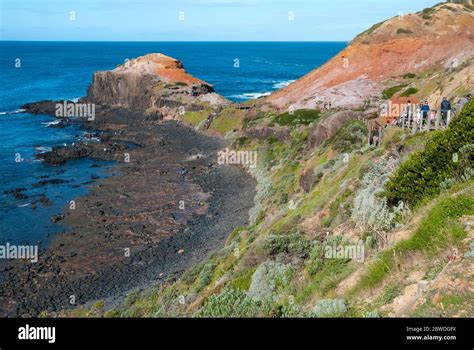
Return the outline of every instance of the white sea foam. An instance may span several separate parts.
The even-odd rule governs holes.
[[[296,80],[287,80],[289,81],[284,81],[278,82],[273,85],[273,88],[278,89],[282,89],[288,86]]]
[[[60,123],[62,121],[58,120],[53,120],[55,121],[45,122],[41,123],[47,127],[51,126],[52,125],[56,125]]]
[[[17,114],[22,113],[26,111],[25,109],[15,109],[17,110],[9,111],[0,112],[0,115],[6,115]]]
[[[38,146],[34,148],[36,149],[35,150],[39,153],[44,153],[52,151],[52,148],[51,147],[43,146]]]
[[[234,98],[245,99],[257,99],[263,97],[268,96],[272,93],[270,92],[263,92],[259,93],[246,93],[230,96]]]

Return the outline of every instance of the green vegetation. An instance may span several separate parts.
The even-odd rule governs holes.
[[[430,256],[434,255],[438,252],[450,246],[460,246],[461,242],[466,236],[463,225],[459,222],[459,218],[465,215],[472,213],[474,209],[474,199],[470,196],[464,194],[453,197],[449,194],[444,194],[430,211],[427,214],[411,238],[400,242],[394,247],[388,250],[381,252],[376,260],[372,262],[367,273],[362,277],[358,286],[360,288],[365,288],[374,287],[384,279],[387,274],[391,272],[395,268],[396,262],[403,260],[406,253],[418,251]]]
[[[363,122],[359,121],[353,121],[344,125],[336,134],[331,140],[328,140],[326,144],[332,144],[332,148],[342,153],[348,153],[355,149],[359,148],[366,143],[367,133],[367,127]]]
[[[383,293],[380,298],[380,302],[383,304],[390,304],[401,292],[402,288],[401,284],[397,282],[386,286],[384,289]]]
[[[412,79],[416,77],[417,75],[413,73],[405,73],[407,74],[403,75],[403,78],[406,79]]]
[[[345,300],[341,299],[322,299],[317,302],[313,310],[311,315],[314,317],[340,317],[347,313],[347,309]]]
[[[208,286],[211,281],[215,266],[211,263],[205,264],[199,275],[196,290],[198,292],[202,290],[206,287]]]
[[[218,117],[214,119],[210,126],[210,129],[216,131],[221,134],[224,135],[231,131],[238,130],[241,128],[243,111],[237,110],[230,107],[226,107]]]
[[[308,125],[313,122],[317,120],[321,117],[321,112],[318,110],[301,109],[303,110],[298,110],[291,112],[286,112],[279,115],[274,118],[272,121],[282,126],[289,126]]]
[[[263,247],[265,253],[269,255],[277,254],[281,253],[294,254],[308,254],[310,249],[310,243],[302,234],[296,233],[297,234],[281,235],[269,235],[264,238],[264,242]]]
[[[254,301],[250,298],[249,298],[245,292],[239,289],[226,288],[219,294],[211,295],[201,309],[197,314],[198,317],[255,317],[259,315],[259,303]]]
[[[468,155],[468,165],[455,159],[462,147],[474,143],[474,101],[471,101],[455,119],[451,123],[449,128],[445,131],[439,131],[427,142],[424,150],[412,154],[399,168],[385,185],[385,194],[390,204],[395,205],[401,201],[407,204],[411,207],[418,205],[423,199],[429,198],[439,193],[441,189],[440,186],[442,182],[449,178],[455,178],[464,173],[474,166],[473,161],[472,154]]]
[[[386,100],[387,100],[393,97],[393,96],[404,88],[408,86],[407,84],[403,84],[401,85],[394,86],[392,87],[387,89],[382,92],[382,98]]]
[[[207,111],[200,111],[198,112],[186,112],[183,118],[185,122],[186,122],[195,126],[199,125],[203,120],[207,119],[209,112]]]
[[[412,31],[408,29],[402,28],[398,28],[396,32],[398,34],[413,34],[413,31]]]
[[[282,296],[282,291],[286,288],[292,277],[294,271],[291,265],[287,265],[269,260],[259,265],[252,277],[251,283],[248,290],[248,295],[252,300],[264,302],[278,302]]]
[[[403,92],[400,96],[403,97],[408,97],[415,94],[419,91],[417,88],[411,87],[409,88]]]
[[[369,35],[371,34],[378,29],[381,25],[385,23],[387,21],[383,21],[374,25],[364,32],[363,32],[357,36],[357,38],[361,36],[366,34]]]
[[[425,8],[424,10],[419,13],[419,14],[423,19],[427,20],[431,20],[433,18],[433,14],[437,13],[435,12],[437,11],[433,8]]]

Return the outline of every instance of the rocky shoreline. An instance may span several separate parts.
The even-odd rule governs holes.
[[[164,122],[150,114],[98,105],[94,121],[80,121],[93,137],[94,141],[81,141],[69,146],[56,147],[37,156],[50,166],[65,165],[70,159],[85,157],[116,161],[118,175],[97,181],[87,195],[76,200],[73,208],[65,205],[65,211],[55,219],[69,228],[66,233],[58,235],[47,249],[41,252],[37,263],[31,264],[16,262],[5,268],[4,275],[7,283],[0,285],[0,316],[37,316],[43,311],[53,312],[101,299],[112,300],[123,297],[129,290],[149,286],[164,279],[174,278],[186,269],[202,260],[211,252],[222,246],[233,229],[246,224],[255,193],[255,181],[243,168],[236,166],[217,165],[215,153],[227,145],[223,139],[202,134],[176,122]],[[44,101],[23,106],[30,114],[54,114],[54,101]],[[62,118],[59,122],[65,125],[79,121]]]

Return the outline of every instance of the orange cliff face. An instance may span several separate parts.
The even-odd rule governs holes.
[[[316,69],[287,87],[267,97],[266,101],[280,108],[315,108],[329,102],[335,107],[358,107],[368,100],[378,100],[383,90],[395,85],[395,81],[407,73],[419,74],[434,69],[445,69],[451,66],[458,67],[471,60],[474,55],[474,11],[466,6],[454,4],[443,4],[416,14],[409,14],[391,19],[373,27],[353,40],[348,47],[320,68]]]
[[[211,85],[186,73],[181,62],[171,57],[159,53],[157,54],[148,54],[129,61],[113,70],[112,72],[121,73],[131,73],[143,75],[156,75],[163,81],[170,84],[175,83],[185,83],[189,85],[207,85],[211,88]]]
[[[87,99],[95,103],[116,107],[126,108],[153,114],[161,115],[165,118],[175,116],[179,107],[195,110],[204,109],[210,107],[216,107],[229,103],[224,98],[214,92],[212,85],[192,76],[185,71],[181,62],[175,59],[159,53],[152,53],[128,61],[109,71],[99,71],[94,74],[93,81],[88,90]]]

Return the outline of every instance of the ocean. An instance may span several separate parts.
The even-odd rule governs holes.
[[[69,126],[65,128],[47,128],[55,118],[48,116],[37,116],[22,112],[20,108],[24,103],[45,100],[73,99],[84,96],[95,71],[112,69],[126,60],[149,53],[163,53],[182,61],[187,72],[213,85],[216,91],[227,98],[237,102],[260,97],[282,88],[327,61],[347,45],[342,42],[10,42],[0,41],[0,172],[2,180],[0,184],[0,244],[38,244],[43,247],[57,234],[66,230],[62,225],[51,223],[51,217],[61,212],[73,198],[86,194],[89,186],[93,186],[96,179],[113,175],[111,163],[87,159],[79,159],[58,167],[47,166],[35,159],[35,154],[46,151],[55,145],[70,144],[85,134],[80,126]]]

